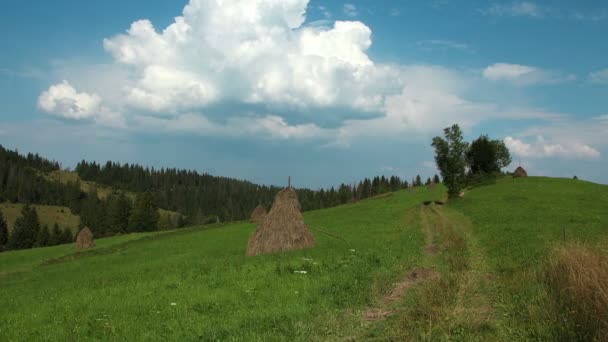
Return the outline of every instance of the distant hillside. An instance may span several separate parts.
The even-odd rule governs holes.
[[[68,227],[75,234],[78,230],[78,225],[80,220],[78,216],[73,214],[69,208],[60,206],[38,205],[34,205],[39,217],[41,225],[46,225],[51,229],[56,222],[61,228]],[[11,231],[15,221],[20,214],[23,204],[19,203],[0,203],[0,208],[8,224],[9,231]]]

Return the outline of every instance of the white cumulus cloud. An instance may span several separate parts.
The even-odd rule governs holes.
[[[77,120],[84,119],[92,119],[101,124],[108,126],[124,126],[124,123],[120,115],[101,105],[102,99],[95,93],[78,92],[68,81],[65,80],[60,83],[51,86],[38,97],[38,107],[47,113],[59,116],[64,118]]]
[[[519,139],[507,136],[504,141],[509,150],[516,155],[524,157],[540,158],[555,157],[569,159],[596,159],[600,157],[600,152],[592,147],[579,141],[561,142],[559,143],[546,141],[544,137],[538,136],[536,140],[530,143],[527,143]]]

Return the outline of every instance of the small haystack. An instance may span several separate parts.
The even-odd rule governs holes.
[[[250,221],[253,223],[262,223],[267,213],[264,207],[260,205],[258,205],[252,212],[250,217]]]
[[[95,247],[94,241],[93,238],[93,234],[89,228],[85,227],[86,228],[81,229],[76,239],[76,249],[80,250],[85,249],[87,249]]]
[[[297,194],[293,188],[289,187],[280,191],[276,196],[273,205],[269,212],[253,234],[249,239],[246,254],[250,256],[275,252],[302,249],[315,246],[315,242],[314,238],[309,229],[305,224],[302,216],[300,212],[301,208],[298,199]]]
[[[518,167],[517,167],[513,173],[513,177],[516,178],[526,177],[528,176],[526,171],[520,166]]]

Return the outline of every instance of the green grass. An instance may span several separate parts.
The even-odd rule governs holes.
[[[497,286],[494,296],[496,309],[505,320],[503,328],[504,340],[556,340],[564,338],[560,333],[562,323],[555,318],[559,315],[553,304],[543,277],[548,257],[556,247],[563,243],[565,230],[566,242],[586,243],[608,253],[608,186],[567,179],[533,177],[516,179],[510,178],[499,179],[496,185],[478,187],[465,193],[464,197],[450,204],[450,207],[465,214],[473,222],[473,232],[483,249]]]
[[[360,312],[373,302],[376,296],[390,289],[391,282],[420,261],[424,239],[423,233],[403,221],[408,208],[418,206],[422,200],[443,195],[440,191],[430,194],[422,187],[415,195],[403,192],[384,198],[304,214],[305,220],[310,226],[342,237],[347,242],[316,231],[317,247],[310,249],[282,254],[245,258],[246,241],[254,228],[250,223],[239,223],[206,228],[196,227],[125,242],[116,240],[127,236],[99,240],[99,246],[93,251],[70,256],[66,246],[0,254],[0,265],[3,271],[0,275],[0,335],[9,340],[35,339],[44,336],[49,340],[94,339],[133,340],[284,340],[334,340],[353,334],[361,324]]]
[[[33,205],[38,213],[39,219],[41,225],[48,225],[50,230],[56,222],[61,229],[68,226],[74,233],[78,231],[79,216],[73,214],[70,209],[66,207],[45,205]],[[21,210],[24,204],[16,203],[1,203],[0,208],[8,224],[10,231],[14,225],[15,220],[21,215]]]
[[[562,245],[564,228],[567,242],[585,243],[602,252],[608,251],[608,187],[581,181],[531,177],[524,179],[503,178],[491,185],[469,189],[462,198],[441,206],[421,207],[420,202],[445,196],[444,188],[432,193],[421,187],[412,195],[406,191],[375,199],[324,210],[304,213],[305,222],[312,227],[317,243],[315,248],[287,253],[245,258],[245,245],[255,226],[248,223],[221,224],[159,233],[128,235],[98,240],[96,249],[76,254],[70,245],[0,254],[0,336],[7,340],[26,340],[44,337],[49,340],[238,340],[242,341],[327,340],[539,341],[564,340],[581,335],[560,323],[560,312],[545,278],[547,261],[555,247]],[[415,268],[433,269],[441,275],[424,282],[415,283],[400,300],[387,304],[384,297]],[[369,308],[382,308],[392,313],[385,319],[368,323],[362,318]],[[318,230],[341,236],[335,238]]]

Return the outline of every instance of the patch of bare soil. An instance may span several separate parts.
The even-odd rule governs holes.
[[[439,274],[436,270],[428,268],[417,268],[412,271],[409,274],[406,278],[399,282],[394,284],[393,290],[389,294],[384,297],[384,302],[381,307],[369,308],[364,312],[363,317],[365,321],[376,321],[385,319],[392,314],[391,310],[387,308],[388,305],[402,298],[406,293],[409,288],[419,283],[439,276]]]
[[[433,243],[434,244],[430,244],[425,247],[427,254],[434,256],[438,254],[438,250],[437,245]]]

